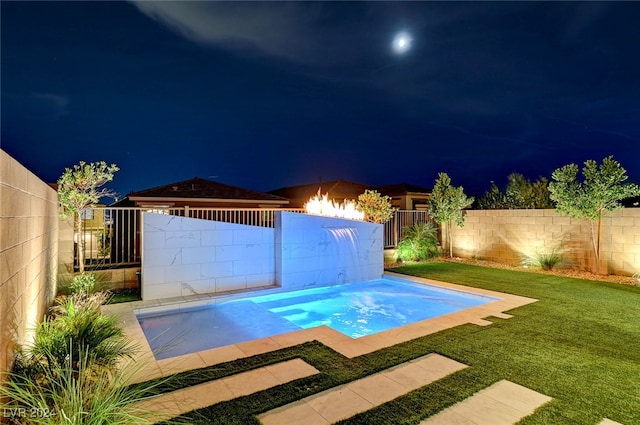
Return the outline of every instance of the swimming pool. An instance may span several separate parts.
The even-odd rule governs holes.
[[[417,283],[401,279],[386,277],[377,280],[256,296],[204,305],[185,309],[146,313],[142,310],[136,316],[157,360],[184,354],[318,326],[325,325],[354,338],[368,335],[498,300],[492,297]]]

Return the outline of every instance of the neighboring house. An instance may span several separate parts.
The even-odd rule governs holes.
[[[404,183],[384,186],[379,186],[376,190],[380,193],[391,197],[393,205],[401,210],[426,210],[428,207],[428,201],[431,191],[430,189],[415,185]]]
[[[271,194],[259,192],[195,177],[191,179],[130,193],[126,197],[111,206],[116,207],[122,207],[131,206],[155,209],[187,207],[201,208],[276,208],[289,207],[289,201],[285,198]]]
[[[110,252],[110,236],[107,229],[110,224],[110,215],[103,212],[107,210],[101,210],[106,206],[99,204],[92,208],[85,209],[80,212],[81,226],[80,234],[84,241],[85,257],[85,261],[89,263],[98,261],[103,258],[108,257]]]
[[[332,181],[322,182],[282,188],[270,191],[267,193],[289,199],[291,208],[302,208],[305,202],[320,191],[322,195],[328,193],[330,199],[342,202],[346,199],[350,199],[354,200],[366,190],[375,190],[381,194],[391,197],[393,206],[402,210],[427,209],[427,202],[430,193],[430,189],[414,185],[404,183],[384,186],[375,186],[358,183],[345,180],[334,180]]]

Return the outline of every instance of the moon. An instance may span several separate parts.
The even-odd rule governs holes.
[[[392,42],[392,49],[394,53],[399,54],[403,54],[410,50],[413,39],[409,33],[403,31],[396,34]]]

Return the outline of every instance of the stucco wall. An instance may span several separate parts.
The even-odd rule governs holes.
[[[246,289],[274,284],[275,265],[274,260],[274,229],[150,213],[144,213],[143,219],[142,266],[142,299],[147,300]]]
[[[472,210],[468,212],[464,228],[454,227],[453,235],[453,247],[454,255],[464,257],[476,257],[480,259],[517,264],[526,256],[556,248],[561,249],[565,259],[564,266],[592,270],[593,260],[589,221],[577,220],[559,214],[552,210]],[[640,272],[640,208],[627,208],[607,214],[602,222],[600,271],[612,274],[628,275]]]
[[[57,192],[25,168],[5,152],[0,150],[0,359],[0,372],[5,371],[11,366],[14,343],[27,344],[31,342],[32,330],[38,321],[42,319],[48,306],[55,295],[58,264],[58,235],[59,229]]]

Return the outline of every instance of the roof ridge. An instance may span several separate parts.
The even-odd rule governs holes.
[[[258,191],[224,183],[201,178],[196,176],[196,177],[189,179],[157,186],[139,191],[130,193],[127,197],[138,197],[151,196],[155,193],[159,196],[167,196],[171,197],[170,192],[176,192],[176,195],[184,195],[186,185],[192,185],[191,189],[195,192],[189,197],[196,198],[244,199],[254,197],[271,200],[287,200],[286,198],[276,195]],[[222,193],[225,192],[235,192],[235,196],[231,193]],[[198,187],[194,186],[197,182]]]

